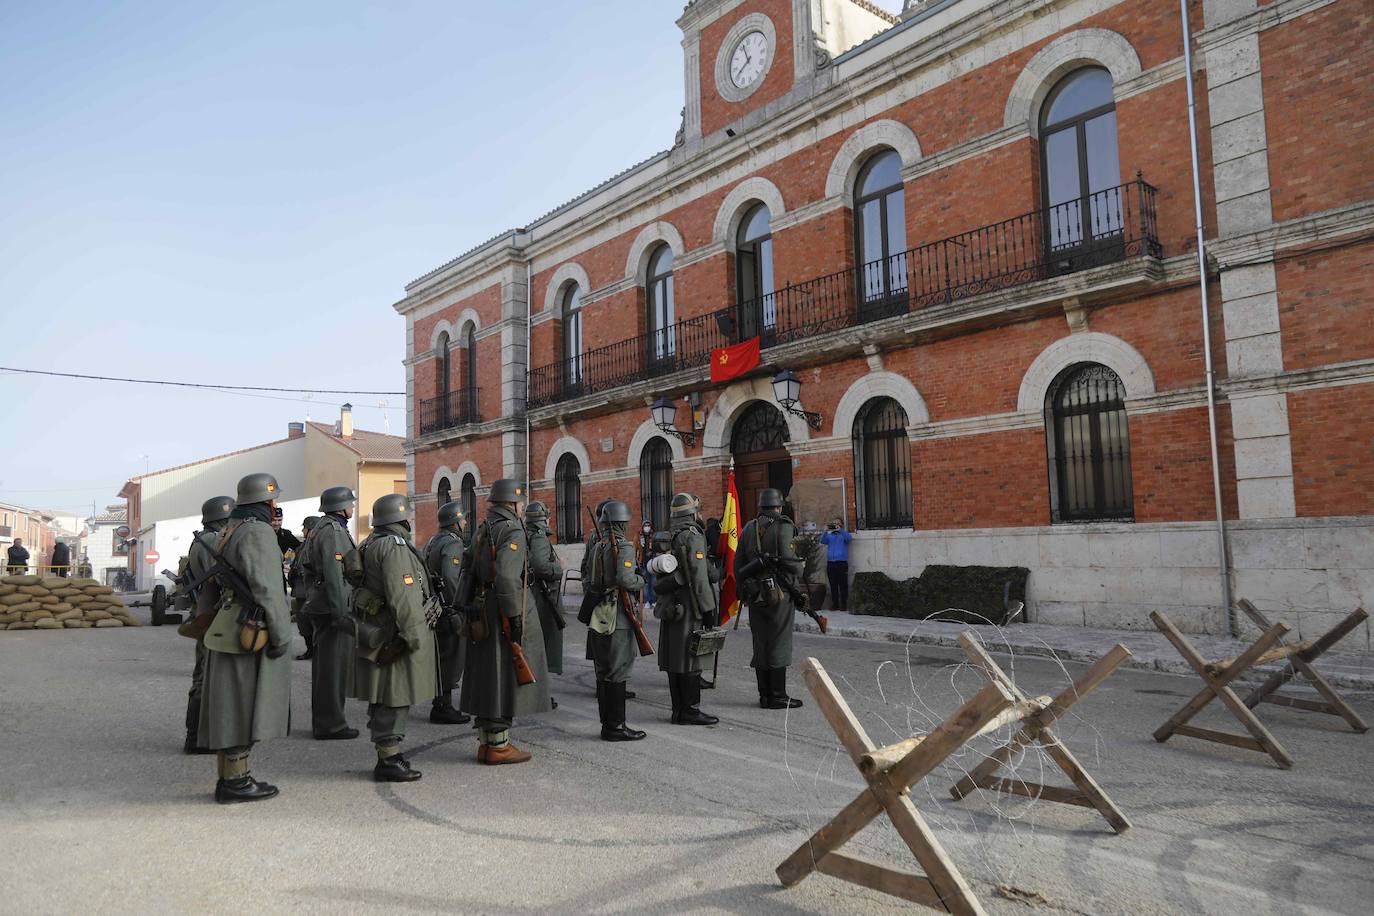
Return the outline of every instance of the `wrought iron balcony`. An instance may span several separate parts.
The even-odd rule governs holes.
[[[419,414],[419,431],[421,435],[467,426],[481,422],[479,409],[480,395],[480,388],[464,388],[439,397],[420,401]]]
[[[890,257],[784,287],[770,294],[683,321],[532,370],[529,374],[528,407],[534,408],[610,390],[638,381],[709,365],[711,351],[758,335],[764,348],[837,331],[998,290],[1141,256],[1160,257],[1155,205],[1157,190],[1138,175],[1135,181],[928,244]]]

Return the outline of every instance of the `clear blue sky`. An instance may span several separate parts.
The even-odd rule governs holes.
[[[8,0],[0,12],[0,365],[236,384],[403,390],[403,322],[391,308],[405,283],[500,230],[522,224],[673,141],[682,102],[680,0],[505,0],[432,2],[114,3]],[[0,500],[73,510],[111,502],[126,477],[280,437],[291,419],[333,420],[342,397],[318,395],[312,403],[0,374]],[[378,398],[354,397],[357,425],[382,429]],[[403,397],[390,397],[391,431],[404,432]]]

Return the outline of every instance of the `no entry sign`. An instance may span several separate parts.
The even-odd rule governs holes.
[[[160,560],[160,555],[156,550],[151,550],[145,553],[144,558],[145,562],[149,565],[154,565]]]

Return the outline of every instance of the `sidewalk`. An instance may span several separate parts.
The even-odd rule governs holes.
[[[972,629],[993,654],[1012,652],[1086,662],[1094,662],[1119,641],[1133,653],[1125,667],[1196,676],[1177,651],[1159,632],[1122,630],[1036,624],[1014,624],[1002,627],[857,615],[828,611],[828,635],[957,648],[959,634]],[[1330,651],[1314,665],[1335,687],[1374,691],[1374,656]],[[1235,657],[1245,650],[1250,643],[1225,637],[1188,634],[1189,639],[1202,655],[1210,660]],[[1282,666],[1281,662],[1251,669],[1239,678],[1239,682],[1255,683]],[[811,619],[798,615],[795,632],[818,633],[818,627]],[[748,626],[747,613],[741,626]]]

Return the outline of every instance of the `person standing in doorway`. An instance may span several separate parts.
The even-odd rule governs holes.
[[[827,531],[820,536],[820,542],[826,546],[827,556],[826,567],[830,590],[832,610],[847,612],[849,561],[849,548],[853,535],[845,529],[843,521],[839,518],[834,518],[827,526]]]

